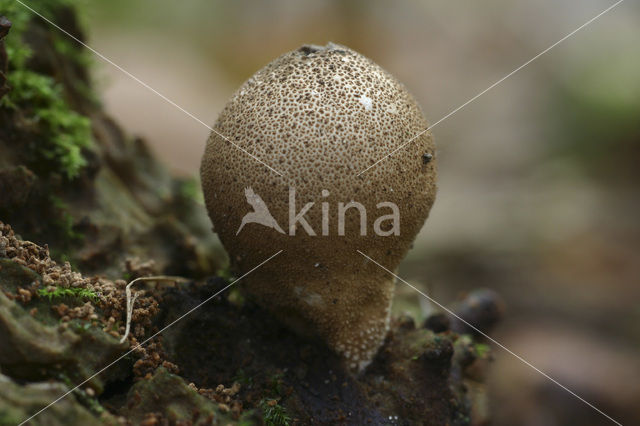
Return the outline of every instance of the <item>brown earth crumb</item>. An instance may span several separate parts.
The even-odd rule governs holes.
[[[72,270],[68,261],[61,266],[51,259],[48,246],[41,247],[32,242],[20,240],[15,234],[9,225],[0,222],[0,257],[5,257],[10,259],[14,262],[26,267],[41,275],[42,279],[42,285],[45,287],[53,286],[66,288],[75,287],[80,287],[94,290],[94,282],[98,278],[85,278],[79,273]]]
[[[238,419],[243,411],[243,402],[232,397],[237,397],[242,386],[237,382],[227,389],[224,385],[220,384],[214,389],[208,388],[200,388],[199,390],[195,384],[191,383],[189,387],[197,391],[200,395],[204,396],[212,401],[217,403],[220,410],[224,412],[231,412],[233,419]]]
[[[233,384],[231,388],[227,388],[222,391],[223,394],[227,395],[232,396],[236,395],[239,391],[241,387],[241,385],[237,382]]]
[[[67,305],[63,303],[62,303],[58,305],[52,305],[51,308],[58,316],[63,317],[65,316],[69,309]]]
[[[242,402],[238,401],[233,401],[231,404],[232,419],[238,419],[242,413],[243,411],[243,406]]]
[[[96,320],[99,318],[95,311],[94,305],[90,302],[86,302],[81,306],[71,308],[63,303],[56,305],[52,305],[51,309],[59,316],[63,322],[67,322],[73,319]]]
[[[23,303],[27,303],[31,301],[33,293],[32,292],[28,290],[23,288],[19,288],[18,290],[18,294],[17,299]]]
[[[141,357],[134,363],[133,370],[136,380],[140,380],[142,378],[151,378],[152,373],[160,366],[164,367],[170,372],[174,374],[178,374],[180,369],[177,365],[166,360],[167,357],[161,343],[161,336],[151,341],[144,346],[140,347],[135,347],[138,345],[137,341],[130,343],[135,348],[134,353]]]
[[[163,417],[160,413],[148,413],[144,416],[146,417],[141,421],[140,425],[143,426],[153,426],[157,425],[164,424]]]

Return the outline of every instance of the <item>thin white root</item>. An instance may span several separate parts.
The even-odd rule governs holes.
[[[138,282],[171,282],[175,283],[182,282],[188,282],[189,280],[181,277],[171,276],[152,276],[150,277],[140,277],[135,279],[128,283],[125,289],[126,297],[126,323],[125,332],[119,343],[125,342],[130,332],[133,310],[135,301],[141,293],[135,293],[132,298],[132,293],[131,289],[132,285]]]

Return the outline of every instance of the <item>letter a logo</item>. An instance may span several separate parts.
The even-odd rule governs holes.
[[[244,226],[249,223],[257,223],[267,227],[272,228],[283,234],[285,233],[270,213],[266,205],[259,195],[256,194],[251,187],[245,188],[245,195],[248,203],[253,207],[254,211],[247,213],[243,218],[240,226],[236,233],[237,236]]]

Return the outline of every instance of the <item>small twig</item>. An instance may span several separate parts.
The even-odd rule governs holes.
[[[135,279],[128,283],[125,289],[126,297],[126,323],[125,332],[119,343],[125,342],[130,332],[134,303],[140,294],[140,292],[136,293],[132,298],[131,291],[132,285],[138,282],[147,282],[151,281],[160,282],[172,282],[176,283],[181,282],[188,282],[189,280],[182,277],[172,276],[152,276],[150,277],[140,277]]]

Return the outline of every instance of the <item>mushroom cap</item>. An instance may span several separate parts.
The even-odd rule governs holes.
[[[388,273],[365,259],[358,249],[391,270],[395,269],[408,250],[427,217],[436,193],[436,170],[435,149],[428,125],[418,104],[401,83],[369,59],[346,47],[329,43],[326,47],[306,46],[281,56],[253,75],[231,98],[218,118],[202,159],[201,174],[206,205],[214,227],[239,273],[245,273],[279,250],[284,252],[243,279],[246,292],[288,325],[302,333],[320,337],[355,368],[360,368],[371,359],[382,342],[388,327],[393,281]],[[239,231],[242,218],[253,209],[247,202],[249,193],[258,194],[283,232],[257,223],[248,223]],[[377,218],[392,212],[378,203],[393,202],[399,209],[399,235],[377,236],[373,226]],[[289,235],[290,187],[295,190],[295,215],[308,203],[314,203],[304,217],[316,235],[310,235],[299,223],[293,236]],[[347,209],[344,215],[344,235],[339,235],[338,203],[359,202],[366,211],[366,235],[361,235],[361,216],[356,208]],[[362,174],[358,174],[413,138],[410,143]],[[378,227],[383,231],[392,230],[392,221],[386,220]],[[323,216],[328,218],[327,235],[323,235]],[[277,174],[255,158],[283,174]]]

